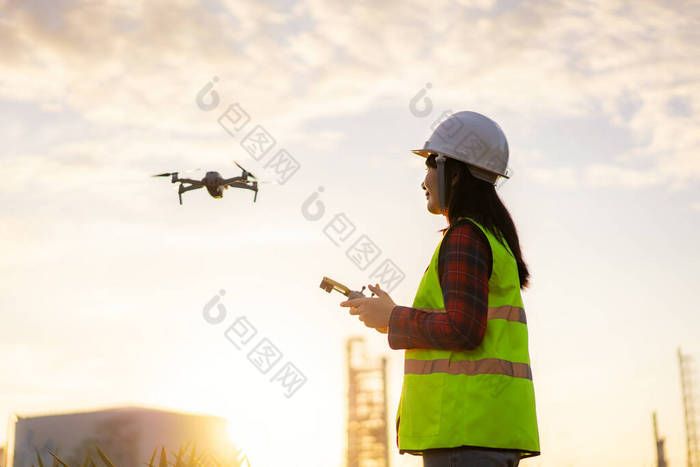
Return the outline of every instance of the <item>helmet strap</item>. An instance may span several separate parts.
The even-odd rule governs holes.
[[[446,156],[439,154],[436,158],[437,167],[438,173],[438,181],[439,203],[441,213],[445,207],[445,195],[446,197],[445,188],[445,170]]]

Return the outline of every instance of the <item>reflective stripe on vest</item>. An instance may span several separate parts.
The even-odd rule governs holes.
[[[420,452],[426,449],[456,447],[462,445],[521,450],[521,458],[539,455],[539,440],[535,410],[534,391],[528,351],[526,317],[520,293],[518,271],[511,249],[473,219],[466,219],[476,225],[485,234],[491,248],[493,261],[489,287],[487,324],[484,338],[477,348],[469,350],[406,349],[405,354],[403,387],[397,414],[397,442],[400,452]],[[441,240],[419,285],[413,306],[426,312],[446,313],[437,269]]]
[[[518,307],[507,305],[503,306],[497,307],[489,307],[487,319],[504,319],[508,321],[514,321],[526,324],[526,318],[524,309],[522,307]]]
[[[530,367],[528,364],[493,358],[488,358],[479,360],[467,360],[451,361],[447,359],[423,360],[405,359],[404,374],[418,374],[422,375],[441,372],[440,373],[472,375],[483,374],[497,374],[521,378],[532,379]]]

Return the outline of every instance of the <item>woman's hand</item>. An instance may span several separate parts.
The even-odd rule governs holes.
[[[387,334],[391,312],[396,305],[387,292],[383,291],[377,283],[376,286],[369,285],[368,288],[378,296],[375,298],[362,298],[350,299],[340,303],[340,306],[346,307],[350,307],[349,313],[352,315],[358,315],[359,319],[368,327],[375,328],[378,332]]]

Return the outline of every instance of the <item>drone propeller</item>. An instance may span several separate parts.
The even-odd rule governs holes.
[[[257,179],[257,177],[253,174],[242,167],[238,162],[234,160],[234,164],[238,166],[241,170],[245,172],[251,177],[255,179]]]
[[[181,171],[169,173],[164,173],[160,174],[152,175],[152,177],[168,177],[177,174],[190,173],[202,170],[199,168],[195,169],[194,169],[183,171]]]

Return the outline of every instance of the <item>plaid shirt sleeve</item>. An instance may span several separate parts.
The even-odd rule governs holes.
[[[390,318],[388,337],[389,344],[392,349],[411,349],[415,348],[457,350],[468,350],[476,348],[481,342],[485,334],[488,305],[488,281],[491,273],[492,259],[490,246],[484,234],[471,221],[456,226],[448,232],[441,245],[438,261],[439,278],[445,304],[445,312],[436,312],[398,305],[393,308]]]

